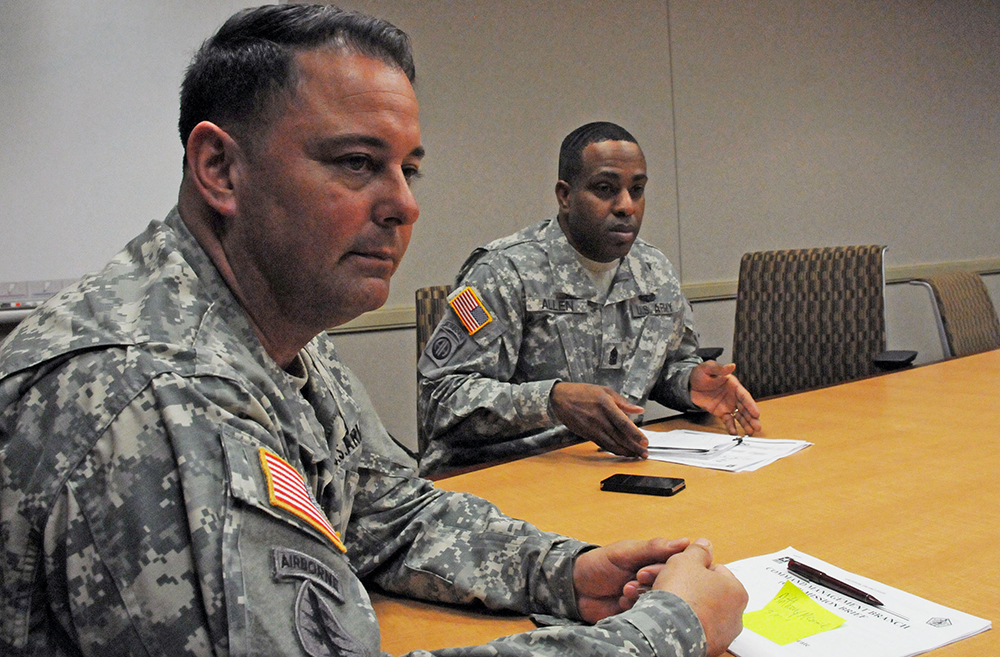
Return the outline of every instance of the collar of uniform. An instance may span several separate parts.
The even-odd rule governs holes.
[[[557,219],[551,219],[550,224],[543,229],[541,237],[548,243],[548,257],[556,292],[571,298],[576,298],[596,300],[599,295],[596,287],[578,257],[578,253],[569,242],[561,228]],[[560,274],[566,272],[565,276]]]
[[[631,251],[622,261],[618,269],[610,292],[608,296],[607,303],[612,304],[635,298],[642,293],[638,285],[637,278],[633,270],[640,267],[640,263],[633,257]]]
[[[658,294],[662,288],[663,271],[658,271],[656,263],[648,257],[643,257],[643,253],[648,254],[651,247],[640,239],[636,239],[630,251],[623,260],[615,280],[615,284],[609,297],[609,302],[613,303],[642,296]]]
[[[319,352],[319,341],[326,338],[319,336],[298,354],[306,371],[308,381],[302,392],[305,400],[311,408],[319,424],[310,431],[302,431],[300,446],[316,464],[330,457],[331,446],[327,441],[332,437],[325,434],[342,422],[344,433],[349,432],[357,423],[358,411],[351,398],[344,394],[339,382],[332,378],[328,370],[320,365],[325,359]],[[334,440],[341,437],[333,435]],[[333,433],[338,433],[334,428]]]
[[[257,347],[262,354],[264,350],[242,307],[207,254],[189,230],[175,207],[163,222],[174,234],[176,239],[176,248],[180,253],[185,263],[194,271],[199,287],[199,294],[204,298],[212,300],[217,312],[233,327],[238,329],[245,344]]]
[[[596,299],[597,290],[578,258],[578,253],[568,241],[556,218],[543,229],[541,237],[549,243],[548,251],[550,266],[554,272],[567,270],[573,273],[564,280],[555,280],[563,293],[575,298]],[[649,262],[643,263],[636,253],[647,246],[638,238],[619,267],[606,303],[613,304],[647,294],[655,294],[659,288],[652,266]]]
[[[198,296],[212,300],[211,313],[222,319],[226,326],[218,331],[205,331],[207,339],[220,334],[236,334],[236,348],[250,352],[255,365],[240,358],[230,359],[229,365],[238,368],[247,378],[266,390],[276,385],[281,395],[270,400],[272,412],[278,416],[283,427],[303,423],[293,435],[285,435],[286,453],[303,453],[315,463],[329,458],[330,449],[325,440],[325,419],[329,413],[327,400],[314,401],[311,391],[321,388],[314,383],[318,373],[308,346],[298,354],[305,376],[297,377],[282,369],[267,353],[253,329],[248,317],[209,257],[191,233],[175,208],[163,222],[175,235],[177,248],[186,263],[195,273],[199,287]]]
[[[277,371],[283,376],[288,376],[267,353],[260,341],[245,311],[220,274],[210,258],[189,230],[175,207],[164,221],[164,225],[172,231],[176,239],[175,247],[182,257],[185,264],[193,270],[197,281],[196,297],[210,300],[213,312],[225,322],[229,331],[234,333],[244,348],[252,353],[256,361],[265,366],[270,377],[274,379]]]
[[[642,295],[657,294],[662,290],[664,282],[663,278],[665,273],[656,256],[662,258],[656,250],[641,239],[637,238],[619,271],[628,271],[635,287],[635,295]]]

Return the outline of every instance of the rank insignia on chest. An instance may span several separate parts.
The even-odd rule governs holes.
[[[310,493],[301,474],[287,462],[266,448],[259,448],[259,454],[263,473],[267,483],[270,504],[291,513],[304,521],[325,536],[342,552],[346,552],[346,547],[337,533]]]
[[[624,349],[624,343],[620,342],[613,342],[605,341],[602,345],[602,352],[601,369],[622,369],[623,365]]]
[[[449,304],[456,313],[470,335],[475,333],[484,326],[491,322],[492,318],[474,290],[467,286],[449,299]]]

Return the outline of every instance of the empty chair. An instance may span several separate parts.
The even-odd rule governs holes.
[[[886,342],[883,254],[885,246],[866,245],[746,253],[742,258],[739,276],[732,361],[737,365],[736,375],[755,397],[765,397],[815,388],[861,378],[887,369],[876,364],[876,359],[893,361],[890,367],[911,363],[917,352],[885,352]]]
[[[416,339],[416,354],[418,361],[427,343],[447,309],[447,297],[451,290],[451,285],[439,285],[420,288],[415,291]],[[417,421],[417,440],[418,454],[422,455],[426,446],[426,440],[420,427],[422,424],[418,416]]]
[[[972,272],[952,272],[914,280],[910,282],[928,287],[932,299],[945,358],[963,356],[1000,348],[1000,321],[987,289],[980,275]]]
[[[430,337],[436,328],[447,308],[447,297],[451,290],[451,285],[426,286],[415,291],[416,336],[417,358],[422,354]]]

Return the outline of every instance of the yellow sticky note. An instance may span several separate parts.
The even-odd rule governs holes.
[[[744,626],[779,645],[785,645],[816,634],[839,627],[845,620],[821,606],[790,581],[786,581],[774,598],[762,609],[744,614],[743,619]]]

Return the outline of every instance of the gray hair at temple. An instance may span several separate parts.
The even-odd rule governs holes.
[[[179,130],[181,141],[185,145],[192,130],[200,121],[210,121],[229,133],[243,146],[251,149],[266,132],[269,123],[293,96],[298,77],[295,57],[299,52],[326,47],[332,47],[378,59],[404,73],[412,83],[416,77],[409,35],[384,20],[328,5],[306,5],[290,4],[265,6],[243,10],[230,17],[215,34],[204,42],[188,67],[181,88]]]
[[[582,170],[582,152],[589,144],[607,141],[624,141],[638,144],[637,140],[625,128],[610,122],[601,121],[586,124],[576,129],[564,138],[560,149],[558,171],[559,180],[563,181],[572,186],[575,179]]]

